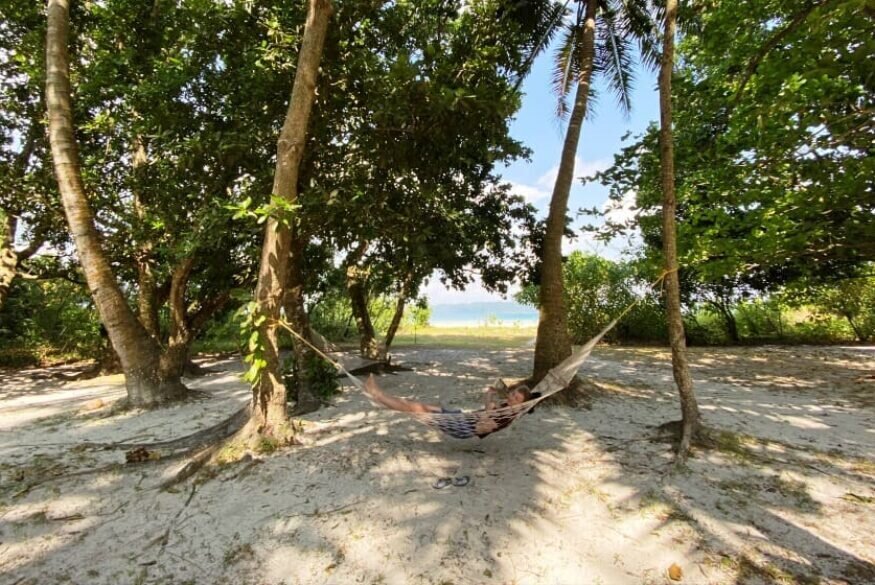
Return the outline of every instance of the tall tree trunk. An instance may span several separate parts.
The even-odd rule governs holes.
[[[127,303],[120,289],[102,248],[81,178],[77,148],[74,136],[67,47],[69,30],[69,0],[48,0],[47,65],[47,83],[46,96],[48,107],[50,142],[57,180],[65,213],[87,282],[102,322],[119,357],[124,371],[129,402],[135,406],[153,406],[182,397],[186,391],[179,378],[164,378],[159,371],[159,347],[141,325]]]
[[[541,277],[539,297],[539,321],[537,333],[532,381],[537,384],[548,371],[571,354],[571,342],[567,326],[567,311],[564,294],[562,255],[561,245],[566,226],[567,206],[574,174],[575,159],[583,122],[586,116],[595,56],[595,33],[597,4],[596,0],[588,0],[583,24],[581,54],[581,70],[561,156],[559,168],[551,199],[541,259]]]
[[[148,160],[145,147],[141,137],[136,137],[132,155],[133,193],[133,206],[137,224],[136,262],[138,274],[138,290],[137,303],[139,320],[148,333],[156,340],[161,340],[159,318],[158,287],[152,267],[152,244],[146,236],[146,208],[144,204],[140,187],[143,176],[143,170]]]
[[[286,406],[286,390],[280,370],[277,336],[278,321],[287,283],[289,258],[292,250],[292,234],[288,223],[272,217],[267,220],[255,297],[259,314],[265,318],[258,331],[266,364],[253,388],[252,417],[244,433],[271,436],[279,440],[290,440],[291,435]],[[316,83],[324,42],[332,9],[330,0],[310,0],[291,98],[277,147],[277,157],[273,194],[291,204],[297,202],[299,169],[305,145],[310,114],[315,95]]]
[[[384,356],[388,357],[388,353],[403,317],[406,303],[410,296],[413,285],[414,273],[411,267],[405,275],[399,293],[394,314],[386,333],[383,345],[383,352]]]
[[[674,40],[676,32],[677,0],[667,0],[662,56],[659,75],[660,115],[661,128],[660,137],[661,177],[663,193],[663,249],[667,274],[665,281],[667,316],[674,378],[680,394],[682,417],[681,439],[677,455],[678,463],[683,464],[687,457],[691,443],[700,430],[700,415],[688,365],[684,328],[681,310],[677,252],[676,221],[676,204],[672,120],[672,77],[674,61]]]
[[[291,252],[289,260],[289,270],[285,298],[285,311],[293,329],[310,342],[313,342],[308,316],[306,311],[304,293],[304,256],[306,244],[306,240],[298,226],[293,226],[292,233]],[[295,337],[293,341],[293,349],[295,357],[296,370],[293,377],[295,386],[292,390],[296,402],[295,414],[299,415],[315,411],[321,406],[321,402],[313,391],[305,374],[307,361],[314,358],[309,347]]]
[[[7,298],[12,284],[17,274],[18,262],[18,257],[14,245],[15,232],[17,229],[17,220],[11,213],[7,213],[3,213],[3,225],[0,225],[0,260],[0,310],[3,307]]]

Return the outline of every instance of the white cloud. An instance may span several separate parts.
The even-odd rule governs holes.
[[[611,161],[607,159],[598,159],[591,161],[584,161],[577,157],[575,157],[574,180],[576,183],[581,177],[585,177],[606,169],[610,166]],[[559,165],[557,164],[551,168],[540,177],[538,179],[536,184],[539,188],[552,190],[558,175]]]
[[[624,223],[634,219],[638,211],[636,204],[636,193],[630,190],[625,193],[620,201],[615,201],[608,199],[604,202],[601,209],[604,214],[607,221],[614,223]]]
[[[533,186],[519,183],[511,182],[513,193],[523,196],[527,203],[535,203],[545,199],[549,199],[552,193],[558,173],[558,164],[552,167],[538,178]],[[610,166],[610,162],[606,159],[599,159],[592,161],[584,162],[580,158],[576,158],[574,175],[576,184],[580,177],[588,176],[605,169]]]
[[[524,198],[527,203],[534,203],[550,196],[550,193],[537,187],[511,182],[512,190],[511,192]]]

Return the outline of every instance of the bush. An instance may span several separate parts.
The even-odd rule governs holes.
[[[633,265],[623,262],[616,262],[597,256],[574,252],[566,260],[563,270],[569,331],[574,343],[584,343],[593,337],[606,326],[640,296],[640,290],[647,285],[639,278]],[[661,303],[652,291],[645,291],[645,296],[605,337],[606,341],[621,342],[662,342],[667,340],[667,328]],[[516,300],[521,303],[538,306],[538,287],[529,285],[516,295]]]
[[[327,399],[339,393],[340,385],[337,379],[337,371],[335,367],[322,358],[316,355],[308,354],[305,360],[306,364],[303,370],[307,385],[311,388],[314,394],[322,399]],[[300,371],[295,362],[295,356],[293,352],[285,361],[283,365],[283,377],[286,387],[290,390],[288,399],[292,399],[292,390],[295,386],[295,377]]]
[[[64,280],[29,281],[20,279],[15,281],[5,304],[0,312],[0,350],[0,360],[10,359],[9,365],[18,365],[24,363],[39,363],[59,357],[78,359],[97,357],[102,347],[99,320],[90,296],[84,287]]]

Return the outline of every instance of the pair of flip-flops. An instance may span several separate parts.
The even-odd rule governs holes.
[[[470,477],[465,475],[461,476],[440,478],[431,486],[435,489],[444,489],[451,486],[460,487],[464,487],[470,483]]]

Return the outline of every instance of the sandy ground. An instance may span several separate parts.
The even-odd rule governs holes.
[[[62,385],[45,370],[0,375],[0,584],[350,584],[670,584],[669,566],[681,568],[681,583],[786,583],[863,584],[875,581],[875,348],[766,348],[693,350],[695,385],[707,424],[723,431],[718,449],[696,452],[687,471],[671,473],[671,445],[655,438],[655,426],[678,417],[667,351],[654,349],[600,348],[583,369],[592,397],[590,409],[541,408],[504,431],[481,441],[445,440],[412,419],[376,408],[347,385],[331,405],[303,420],[303,445],[226,467],[167,492],[154,487],[179,465],[175,461],[123,465],[123,452],[82,448],[82,442],[167,440],[221,421],[248,398],[237,360],[211,361],[221,372],[188,382],[211,398],[163,410],[109,416],[88,409],[124,395],[118,376]],[[381,377],[380,384],[389,392],[456,407],[475,408],[485,385],[497,376],[522,377],[530,370],[531,350],[472,350],[406,349],[395,357],[413,370]],[[470,475],[469,486],[432,489],[436,477]]]

